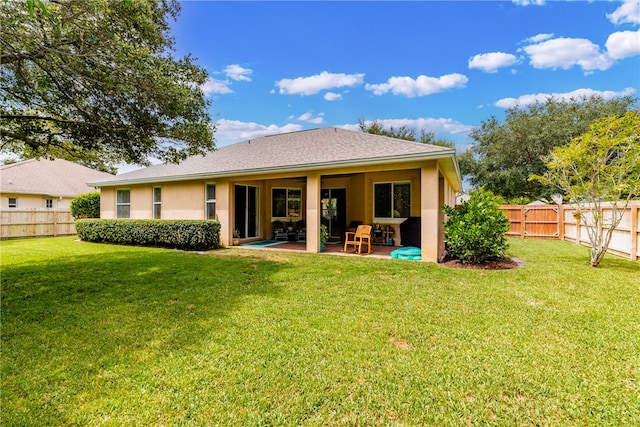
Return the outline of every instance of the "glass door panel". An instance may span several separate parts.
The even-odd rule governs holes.
[[[259,198],[259,192],[257,187],[241,185],[235,185],[235,228],[240,232],[240,238],[245,238],[258,237],[259,233],[259,218],[258,214]]]
[[[346,189],[342,188],[335,189],[321,189],[321,220],[322,224],[327,225],[329,236],[335,239],[341,240],[344,232],[346,219]]]

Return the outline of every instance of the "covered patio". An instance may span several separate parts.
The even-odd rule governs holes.
[[[330,243],[326,244],[322,253],[326,254],[348,256],[391,259],[390,255],[391,251],[399,248],[393,246],[372,244],[373,253],[369,254],[364,253],[360,255],[354,252],[353,247],[349,247],[347,253],[343,252],[344,245],[341,241],[340,243]],[[247,244],[237,246],[240,248],[248,248],[258,250],[271,250],[286,251],[307,252],[306,247],[306,243],[302,241],[296,242],[279,242],[279,244],[270,246],[262,246]]]

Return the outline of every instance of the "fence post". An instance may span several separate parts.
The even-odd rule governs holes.
[[[640,205],[631,205],[631,223],[630,234],[631,240],[630,259],[635,262],[638,258],[637,254],[638,252],[638,237],[640,233],[638,230],[638,212]]]
[[[581,243],[581,222],[582,220],[580,215],[577,215],[578,211],[574,209],[574,210],[573,214],[576,221],[576,236],[575,243],[578,245],[582,244]]]
[[[559,240],[564,240],[565,224],[564,207],[565,206],[561,204],[559,205],[558,206],[558,236]]]
[[[524,205],[521,205],[520,208],[521,228],[521,238],[525,238],[526,219],[525,216],[525,209]]]

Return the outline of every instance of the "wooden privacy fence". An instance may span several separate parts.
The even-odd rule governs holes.
[[[573,241],[577,244],[590,245],[586,228],[583,221],[576,217],[576,209],[570,205],[504,205],[499,208],[504,211],[511,224],[507,236],[526,238],[530,237],[543,238],[550,238]],[[640,201],[632,201],[627,207],[620,223],[613,233],[609,248],[609,252],[620,255],[627,256],[632,260],[640,260],[640,225],[638,219],[638,215],[640,208]],[[610,218],[612,209],[609,204],[603,204],[602,209],[604,216]]]
[[[560,215],[561,205],[542,205],[538,206],[518,205],[504,205],[499,208],[504,211],[511,224],[510,229],[506,235],[517,237],[559,238],[560,234]]]
[[[58,236],[63,235],[72,235],[76,234],[74,221],[69,210],[34,210],[6,210],[0,211],[0,239],[6,239],[30,237]]]

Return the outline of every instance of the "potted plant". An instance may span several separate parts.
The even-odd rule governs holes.
[[[324,251],[324,248],[328,238],[328,230],[326,225],[325,224],[321,224],[320,229],[320,252]]]
[[[233,236],[232,243],[234,246],[238,246],[240,242],[240,233],[238,229],[235,229],[233,233]]]

